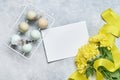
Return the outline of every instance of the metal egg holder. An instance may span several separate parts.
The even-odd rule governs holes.
[[[41,31],[42,29],[46,29],[50,27],[53,23],[54,22],[54,18],[50,17],[52,16],[47,15],[43,15],[43,12],[41,16],[41,14],[38,14],[38,10],[37,13],[36,11],[37,15],[38,16],[34,17],[34,14],[31,13],[29,16],[30,16],[32,17],[28,17],[28,12],[28,11],[32,10],[30,11],[34,11],[33,7],[31,10],[29,6],[29,9],[27,5],[27,8],[26,6],[17,20],[15,25],[14,26],[15,28],[14,29],[9,32],[11,32],[9,36],[10,36],[10,37],[7,43],[9,45],[7,45],[10,49],[19,54],[25,58],[27,58],[27,59],[31,57],[34,52],[35,52],[38,47],[42,42],[42,36]],[[28,24],[29,27],[28,30],[26,29],[25,24],[24,24],[22,28],[21,29],[20,25],[23,21],[25,23]],[[47,24],[49,25],[45,25],[44,21],[40,21],[40,19],[45,19],[49,22]],[[33,16],[33,20],[32,18]]]

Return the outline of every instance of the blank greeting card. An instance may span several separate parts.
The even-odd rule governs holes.
[[[86,25],[86,22],[84,21],[82,22],[80,22],[66,25],[62,26],[49,29],[45,30],[42,31],[43,40],[46,53],[48,62],[49,62],[62,59],[75,56],[77,52],[79,47],[80,47],[84,44],[87,43],[88,37],[89,37]]]

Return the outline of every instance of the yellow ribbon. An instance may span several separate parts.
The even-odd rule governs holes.
[[[115,37],[120,37],[120,17],[114,12],[110,9],[106,10],[106,11],[102,13],[102,18],[106,21],[107,25],[106,23],[100,30],[99,33],[106,33],[114,35],[114,37],[117,36]],[[120,63],[118,62],[120,59],[120,52],[116,46],[114,45],[116,44],[113,44],[113,46],[111,50],[113,59],[114,62],[112,62],[106,59],[99,59],[94,62],[94,67],[96,70],[97,76],[96,77],[97,79],[95,80],[103,80],[104,77],[103,76],[99,71],[98,68],[101,66],[105,67],[108,71],[113,72],[120,68]],[[116,42],[112,42],[114,43]]]
[[[88,80],[86,76],[83,74],[81,74],[77,71],[75,71],[69,78],[68,80]]]
[[[118,48],[116,47],[115,43],[115,39],[116,37],[120,37],[120,16],[119,16],[114,12],[110,9],[107,9],[107,10],[103,12],[101,16],[102,16],[103,20],[107,23],[99,30],[98,35],[99,33],[106,34],[110,34],[109,38],[111,38],[110,41],[113,45],[112,46],[111,50],[113,59],[113,62],[110,61],[110,60],[102,58],[99,59],[94,62],[94,65],[93,65],[96,70],[96,80],[103,80],[104,78],[102,74],[102,73],[97,69],[101,66],[105,67],[108,71],[113,72],[120,68],[120,61],[119,63],[120,59],[120,52]],[[77,71],[75,72],[70,76],[68,80],[87,80],[86,76],[83,74],[81,74]]]

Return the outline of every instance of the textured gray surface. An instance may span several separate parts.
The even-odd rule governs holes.
[[[52,26],[59,26],[63,25],[80,21],[85,20],[87,23],[87,25],[89,33],[90,36],[96,33],[97,33],[98,29],[102,26],[104,22],[101,20],[100,15],[102,11],[108,8],[111,8],[119,14],[120,14],[120,1],[118,0],[0,0],[0,40],[4,40],[12,25],[16,20],[18,16],[22,10],[23,9],[23,5],[30,4],[31,4],[39,8],[40,9],[44,10],[49,14],[55,18],[56,20],[55,24]],[[74,59],[75,58],[70,58],[54,62],[50,63],[47,63],[47,62],[43,46],[42,44],[31,59],[32,60],[27,61],[23,59],[23,58],[16,54],[15,54],[7,48],[4,46],[2,42],[0,42],[0,80],[67,80],[68,76],[75,70]]]

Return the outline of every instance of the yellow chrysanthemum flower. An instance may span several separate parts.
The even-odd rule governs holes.
[[[100,33],[90,38],[89,39],[90,44],[91,43],[95,43],[100,45],[100,47],[109,47],[107,48],[111,49],[114,43],[115,39],[113,35],[111,34],[107,34],[103,33],[105,34]]]
[[[93,58],[98,54],[99,54],[98,47],[96,44],[90,43],[88,44],[87,44],[83,46],[79,49],[78,53],[75,59],[75,64],[76,62],[77,69],[81,74],[84,73],[85,73],[87,66],[87,61]]]

